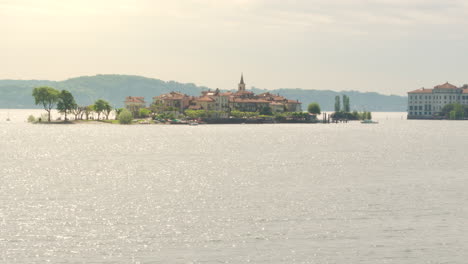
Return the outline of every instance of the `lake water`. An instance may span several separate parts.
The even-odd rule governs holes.
[[[467,263],[468,255],[468,121],[426,121],[404,120],[405,113],[374,113],[377,125],[366,125],[355,122],[344,124],[294,124],[177,126],[149,125],[132,126],[83,124],[79,125],[34,125],[24,122],[28,114],[42,112],[37,110],[0,110],[0,263],[318,263]]]

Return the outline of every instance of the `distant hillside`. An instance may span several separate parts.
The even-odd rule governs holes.
[[[201,91],[209,89],[208,87],[198,86],[191,83],[185,84],[172,81],[167,82],[156,79],[147,78],[138,76],[120,75],[98,75],[96,76],[85,76],[58,82],[54,81],[40,80],[0,80],[0,108],[40,108],[35,105],[31,95],[33,87],[42,86],[50,86],[60,90],[65,89],[70,91],[75,97],[78,104],[83,105],[88,105],[101,98],[107,100],[117,107],[122,107],[125,96],[144,96],[147,102],[151,101],[152,97],[172,91],[177,91],[191,95],[199,95]],[[317,102],[322,106],[322,110],[329,111],[333,110],[335,96],[345,94],[349,96],[351,100],[352,109],[360,110],[379,111],[406,111],[406,97],[398,96],[390,96],[373,93],[364,93],[353,91],[339,92],[319,90],[291,89],[265,90],[253,88],[254,93],[259,93],[267,91],[273,93],[278,93],[288,98],[301,100],[305,109],[310,102]]]

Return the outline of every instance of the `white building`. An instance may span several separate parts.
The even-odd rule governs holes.
[[[408,93],[408,119],[430,119],[438,114],[446,104],[457,103],[465,105],[468,105],[468,85],[464,85],[463,87],[457,87],[447,82],[447,83],[435,86],[433,89],[423,88],[409,92]]]

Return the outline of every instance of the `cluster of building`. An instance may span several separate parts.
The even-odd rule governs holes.
[[[435,86],[434,88],[423,88],[409,92],[408,93],[408,119],[431,119],[439,113],[445,105],[455,103],[466,105],[468,105],[468,85],[458,87],[447,82],[447,83]]]
[[[272,94],[268,92],[257,95],[250,91],[246,91],[246,85],[242,74],[237,92],[222,92],[218,89],[212,91],[210,90],[202,92],[202,95],[197,97],[188,95],[178,92],[172,92],[153,97],[152,105],[163,106],[175,110],[181,113],[188,109],[193,110],[197,110],[218,111],[228,113],[235,110],[245,112],[260,112],[261,110],[269,107],[273,113],[290,112],[302,112],[301,103],[297,100],[291,100],[277,94]],[[146,103],[143,97],[136,97],[128,96],[125,101],[125,107],[134,113],[141,108],[146,107]]]

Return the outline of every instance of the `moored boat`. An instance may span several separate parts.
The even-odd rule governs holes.
[[[376,121],[371,120],[367,119],[366,120],[362,120],[361,123],[364,124],[378,124],[378,122]]]

